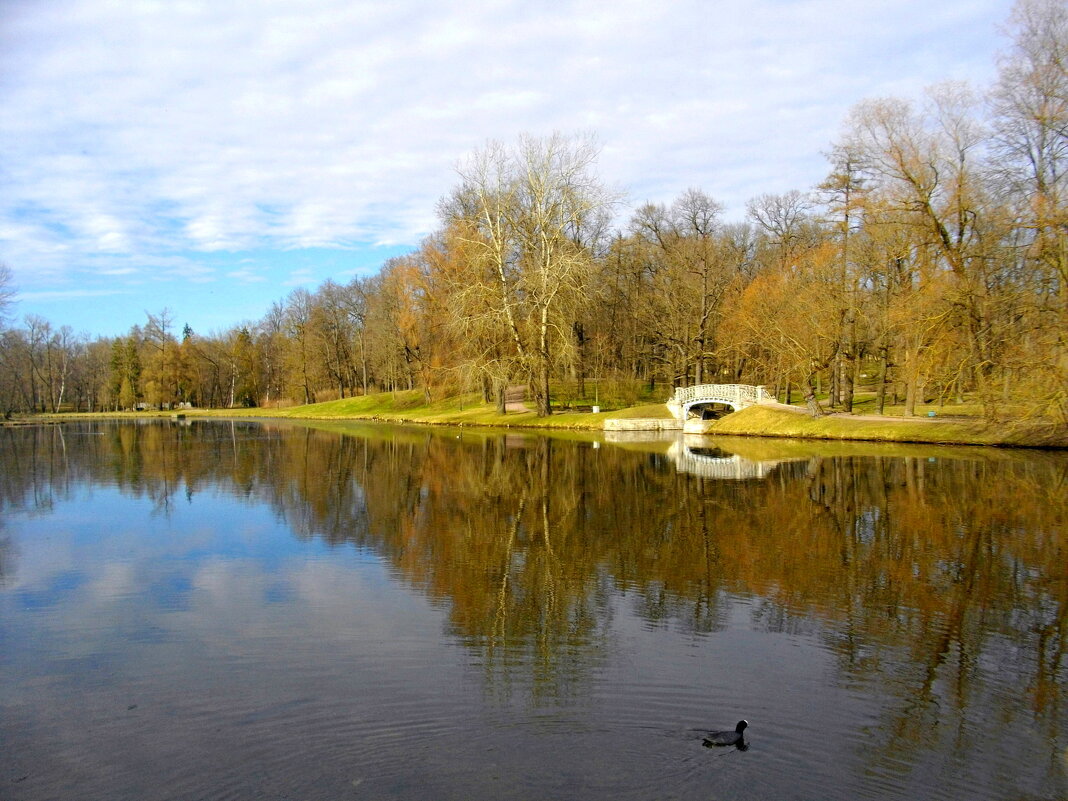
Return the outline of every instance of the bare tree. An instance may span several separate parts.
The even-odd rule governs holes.
[[[358,351],[362,392],[365,396],[369,390],[369,357],[367,339],[367,326],[369,306],[368,293],[369,279],[356,277],[344,289],[342,299],[354,340],[354,346]]]
[[[292,345],[288,353],[291,368],[296,375],[296,384],[301,387],[304,403],[309,404],[315,401],[311,375],[313,370],[312,358],[312,332],[311,328],[312,306],[312,296],[305,288],[296,288],[287,296],[284,308],[284,323]]]
[[[596,229],[613,197],[591,170],[599,150],[592,138],[569,138],[556,134],[546,138],[523,137],[511,151],[498,143],[491,143],[458,168],[463,182],[444,209],[456,223],[458,213],[467,213],[467,242],[478,250],[493,278],[492,305],[485,312],[502,320],[534,392],[538,415],[544,416],[551,413],[549,382],[554,362],[554,345],[565,337],[558,313],[568,294],[584,291],[593,257],[585,237]]]
[[[814,221],[812,217],[812,200],[804,194],[796,190],[791,190],[781,194],[764,194],[747,202],[746,207],[749,218],[763,230],[779,255],[780,264],[785,265],[818,237],[814,235]]]
[[[837,244],[840,252],[838,278],[833,290],[837,300],[837,312],[840,335],[831,377],[831,407],[841,404],[845,412],[852,413],[856,374],[858,370],[860,345],[858,333],[859,276],[854,264],[851,241],[861,218],[864,180],[861,173],[862,156],[848,146],[836,146],[829,155],[832,166],[831,174],[819,185],[819,189],[826,199],[828,209],[838,231]]]
[[[1003,217],[984,182],[985,166],[981,157],[985,134],[974,113],[975,101],[968,87],[951,82],[932,89],[928,107],[919,113],[909,103],[898,100],[871,101],[858,105],[851,118],[850,146],[862,155],[866,172],[889,207],[899,212],[899,220],[911,228],[915,247],[929,248],[933,260],[930,277],[949,279],[941,295],[954,310],[968,349],[971,379],[989,416],[997,413],[993,379],[1002,361],[1003,331],[998,330],[999,292],[1010,264],[995,251],[1006,233],[1000,229]]]
[[[173,403],[177,396],[176,355],[177,344],[171,334],[174,318],[172,311],[165,307],[157,314],[146,312],[147,321],[143,330],[144,342],[152,349],[153,357],[147,366],[147,382],[149,401],[161,409],[166,405]]]
[[[998,80],[989,97],[993,117],[993,148],[996,153],[1001,189],[1019,221],[1018,238],[1027,256],[1025,296],[1030,302],[1021,309],[1029,330],[1013,339],[1008,368],[1019,380],[1031,385],[1029,395],[1054,409],[1068,420],[1068,322],[1068,132],[1068,6],[1061,0],[1018,0],[1009,19],[1012,47],[1000,60]]]
[[[0,261],[0,329],[2,329],[11,318],[11,310],[15,302],[16,291],[13,282],[12,272],[9,266]]]
[[[647,204],[637,211],[631,221],[631,231],[654,249],[658,263],[654,291],[661,295],[664,331],[671,330],[670,338],[677,344],[682,360],[676,379],[681,379],[692,370],[694,381],[699,384],[705,381],[715,347],[715,328],[725,294],[735,277],[735,255],[721,224],[722,205],[700,190],[690,187],[669,206]]]

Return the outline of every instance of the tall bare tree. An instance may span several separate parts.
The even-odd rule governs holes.
[[[859,360],[860,343],[858,333],[859,275],[851,247],[854,232],[861,224],[864,179],[861,174],[862,157],[847,146],[836,146],[829,155],[833,170],[818,188],[826,199],[826,205],[837,229],[837,245],[840,252],[838,278],[834,290],[838,307],[837,312],[840,335],[831,376],[831,407],[841,404],[844,412],[851,413]]]
[[[569,138],[556,134],[546,138],[523,136],[512,150],[492,142],[459,167],[462,183],[445,208],[449,221],[468,223],[467,242],[478,251],[494,284],[485,313],[502,320],[533,390],[539,416],[551,414],[549,381],[554,367],[554,348],[565,336],[558,313],[568,294],[584,292],[593,259],[585,237],[612,201],[612,196],[592,171],[599,150],[592,138]]]
[[[11,269],[7,264],[0,262],[0,330],[9,322],[16,292],[13,282],[13,277]]]
[[[1009,19],[1012,47],[1001,58],[998,79],[989,97],[993,119],[993,144],[1003,190],[1015,210],[1021,246],[1025,249],[1027,284],[1023,294],[1031,301],[1020,310],[1028,320],[1027,332],[1013,340],[1012,367],[1016,381],[1028,384],[1028,393],[1068,419],[1068,212],[1068,5],[1062,0],[1018,0]]]

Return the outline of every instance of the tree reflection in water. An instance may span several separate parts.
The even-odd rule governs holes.
[[[1064,733],[1068,575],[1065,527],[1068,460],[1062,454],[867,446],[865,455],[849,455],[849,448],[716,441],[725,454],[748,448],[747,460],[778,463],[763,479],[720,481],[674,470],[665,444],[601,448],[543,437],[350,425],[318,428],[271,424],[197,422],[192,426],[87,424],[2,429],[4,470],[0,472],[0,508],[47,509],[79,481],[107,481],[130,495],[149,498],[160,515],[175,501],[218,486],[269,503],[298,536],[374,549],[408,583],[447,608],[452,634],[478,654],[491,690],[506,693],[515,671],[534,669],[534,701],[578,694],[607,647],[616,599],[623,598],[649,625],[678,627],[697,636],[724,627],[729,597],[753,598],[754,626],[781,631],[814,630],[835,655],[840,683],[879,684],[894,700],[871,736],[873,760],[930,746],[933,738],[952,751],[965,750],[984,722],[1012,726],[1025,711],[1054,744]],[[13,571],[10,544],[0,538],[0,571]],[[1027,704],[1003,690],[1008,676]]]

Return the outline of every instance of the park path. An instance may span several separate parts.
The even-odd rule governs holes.
[[[515,385],[507,387],[505,394],[505,412],[528,412],[532,411],[525,403],[526,393],[527,389],[525,385]]]
[[[840,417],[844,419],[883,422],[922,422],[926,423],[947,422],[965,422],[971,419],[959,416],[939,415],[935,417],[921,416],[910,417],[868,414],[850,414],[823,408],[823,416],[828,417]],[[760,404],[767,406],[800,414],[808,415],[808,408],[775,402]]]

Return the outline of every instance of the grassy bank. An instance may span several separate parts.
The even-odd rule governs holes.
[[[983,412],[981,404],[972,397],[962,400],[945,400],[933,399],[929,402],[918,400],[915,406],[914,413],[916,417],[928,417],[932,412],[935,417],[946,417],[952,420],[981,419]],[[903,400],[887,398],[882,411],[878,409],[876,392],[870,390],[858,388],[854,397],[852,411],[853,415],[873,415],[895,417],[904,417],[906,408]],[[817,392],[816,396],[823,408],[831,412],[837,411],[831,406],[831,400],[826,392],[821,393]],[[1014,408],[1010,405],[1003,405],[1002,412],[1009,417],[1023,414],[1025,410],[1021,408]],[[797,391],[792,396],[792,406],[802,410],[806,409],[806,403]],[[786,398],[781,392],[778,401],[783,402]]]
[[[755,406],[726,416],[709,424],[707,431],[712,434],[894,442],[1068,448],[1068,431],[1052,424],[1022,420],[994,423],[976,419],[963,421],[922,418],[914,419],[905,418],[872,420],[860,419],[847,415],[830,415],[815,419],[803,413],[761,406]]]
[[[501,427],[522,427],[600,429],[609,412],[560,411],[547,418],[538,418],[534,411],[512,411],[502,415],[497,412],[494,406],[483,403],[477,394],[449,398],[427,404],[421,391],[378,394],[270,411],[267,416],[295,419],[362,419],[444,425],[471,425]]]
[[[1063,426],[1024,420],[990,423],[978,418],[904,418],[869,420],[847,415],[830,415],[815,420],[800,411],[758,405],[708,423],[708,434],[725,435],[913,443],[1068,448],[1068,430]],[[191,410],[184,412],[188,417],[265,418],[324,421],[352,421],[357,420],[423,424],[566,430],[602,430],[606,419],[670,418],[666,405],[657,403],[604,412],[558,410],[548,418],[540,418],[532,411],[512,411],[502,415],[475,394],[447,398],[427,404],[421,390],[406,392],[384,393],[287,408]],[[93,417],[127,418],[170,417],[174,412],[128,412],[101,414]],[[86,415],[39,415],[37,420],[82,418]]]
[[[190,418],[220,417],[225,418],[262,418],[328,421],[358,420],[439,425],[470,425],[479,426],[601,430],[606,417],[635,411],[593,413],[565,410],[556,411],[549,418],[539,418],[534,411],[511,411],[503,415],[498,413],[493,405],[483,403],[477,393],[444,399],[427,404],[420,390],[362,396],[306,405],[277,408],[192,409],[175,411],[112,412],[89,415],[83,414],[35,415],[34,420],[83,419],[87,417],[121,419],[169,418],[178,413]],[[635,407],[648,410],[653,417],[653,407]],[[667,408],[659,404],[665,416]]]

